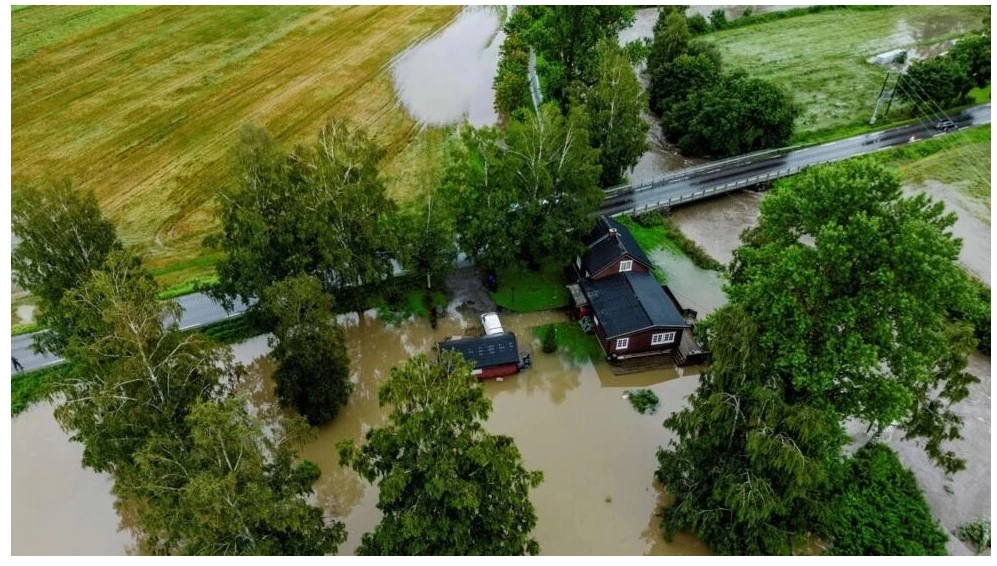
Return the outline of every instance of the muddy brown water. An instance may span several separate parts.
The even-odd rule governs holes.
[[[653,482],[656,447],[667,443],[670,435],[662,426],[663,417],[680,407],[697,384],[696,370],[674,369],[615,377],[603,363],[575,362],[568,355],[540,353],[539,341],[532,339],[531,327],[567,319],[562,313],[547,312],[524,315],[502,315],[503,327],[516,333],[522,351],[533,351],[533,367],[515,377],[484,385],[495,407],[486,428],[515,438],[528,468],[543,470],[545,482],[530,494],[539,519],[534,533],[544,555],[610,554],[704,554],[707,548],[690,536],[681,536],[669,544],[661,538],[656,512],[668,498]],[[475,326],[474,316],[441,319],[435,332],[424,321],[414,320],[392,329],[369,314],[341,320],[347,328],[349,350],[356,389],[349,405],[333,422],[319,429],[317,438],[302,449],[302,456],[316,462],[324,472],[316,485],[317,498],[323,508],[346,524],[349,536],[339,553],[353,554],[363,533],[372,530],[379,520],[376,488],[340,466],[334,445],[343,438],[361,441],[366,431],[384,421],[387,413],[377,405],[377,388],[393,366],[415,354],[429,351],[437,341],[466,332],[464,326]],[[262,336],[232,349],[239,360],[250,365],[248,384],[255,392],[254,401],[262,406],[273,403],[272,363],[264,356],[268,349]],[[646,387],[656,392],[663,403],[656,415],[638,415],[622,396],[626,388]]]
[[[622,376],[613,375],[604,363],[578,362],[566,354],[543,354],[530,329],[534,326],[568,320],[563,313],[549,312],[523,315],[502,315],[503,326],[517,334],[522,352],[533,351],[533,367],[514,377],[484,385],[495,406],[486,428],[515,438],[528,468],[544,471],[545,482],[530,494],[539,519],[534,534],[545,555],[706,554],[707,548],[691,536],[680,536],[670,543],[662,539],[656,514],[668,497],[653,481],[656,449],[671,439],[661,423],[668,414],[682,406],[697,384],[697,368],[676,368]],[[80,468],[81,446],[71,442],[54,421],[51,405],[37,405],[13,421],[12,512],[18,519],[12,530],[15,554],[121,554],[132,546],[132,536],[120,530],[108,478]],[[352,555],[363,533],[372,530],[379,520],[376,488],[340,466],[334,444],[345,438],[361,441],[366,431],[383,422],[387,413],[377,405],[377,389],[393,366],[418,353],[426,352],[448,336],[472,332],[478,318],[473,313],[441,319],[435,332],[425,321],[413,320],[392,329],[371,314],[340,317],[347,333],[355,390],[350,403],[333,422],[318,429],[316,438],[301,449],[301,456],[318,463],[323,473],[316,485],[316,499],[329,515],[345,522],[349,536],[339,553]],[[269,349],[266,335],[233,346],[235,358],[250,368],[243,385],[259,409],[273,408],[272,362],[265,357]],[[662,404],[655,415],[639,415],[622,396],[627,388],[649,388],[659,396]]]
[[[30,408],[11,421],[11,551],[13,555],[122,555],[133,545],[133,538],[127,529],[121,529],[119,516],[115,510],[110,477],[81,467],[82,445],[72,442],[54,419],[52,404],[42,403]]]

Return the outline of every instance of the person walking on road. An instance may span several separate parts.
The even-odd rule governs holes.
[[[12,361],[13,367],[15,372],[19,372],[24,370],[23,366],[17,359],[17,358],[12,356]]]

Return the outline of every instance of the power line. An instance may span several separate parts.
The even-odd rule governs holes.
[[[930,112],[924,112],[934,121],[940,117],[951,122],[952,120],[938,104],[928,96],[922,87],[913,81],[901,81],[897,84],[908,96],[917,101],[916,108],[927,108]],[[949,149],[955,147],[976,180],[985,186],[990,187],[990,176],[984,173],[974,164],[974,160],[966,153],[965,144],[954,138],[949,141]]]

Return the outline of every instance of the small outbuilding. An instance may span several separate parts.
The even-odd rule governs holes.
[[[438,344],[439,349],[459,352],[463,357],[474,365],[472,373],[480,380],[509,376],[518,373],[520,366],[520,360],[517,341],[514,332],[504,332],[500,334],[487,335],[482,337],[467,337],[452,339]]]

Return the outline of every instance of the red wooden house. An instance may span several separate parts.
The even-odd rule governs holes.
[[[673,354],[679,359],[684,359],[678,349],[686,333],[686,341],[691,342],[691,325],[686,321],[681,308],[650,273],[651,262],[626,228],[611,218],[602,215],[588,240],[585,253],[575,261],[579,277],[578,288],[572,290],[580,315],[591,317],[592,329],[609,361],[661,354]]]

